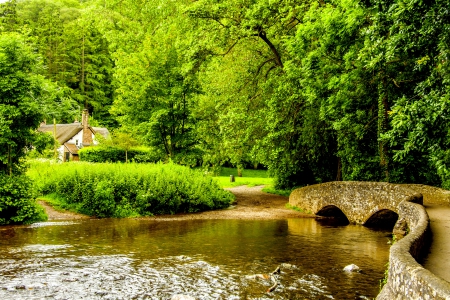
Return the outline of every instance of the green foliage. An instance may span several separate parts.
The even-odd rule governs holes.
[[[305,211],[297,206],[293,206],[288,203],[284,206],[286,206],[286,208],[290,209],[303,213],[312,213],[310,212]]]
[[[9,0],[4,3],[0,3],[0,32],[11,32],[16,30],[18,21],[16,6],[17,6],[17,1],[15,0]]]
[[[112,58],[108,49],[108,44],[104,36],[100,34],[96,25],[94,13],[87,7],[89,3],[82,3],[72,0],[20,0],[15,7],[17,18],[15,26],[11,31],[23,32],[27,40],[40,55],[46,67],[39,71],[42,75],[56,83],[59,96],[59,101],[64,100],[65,105],[70,103],[71,111],[63,110],[63,106],[58,108],[64,113],[57,113],[52,116],[57,118],[59,122],[73,122],[74,113],[79,112],[79,107],[85,107],[95,114],[96,118],[109,125],[116,126],[115,120],[111,120],[108,110],[112,102]],[[78,107],[78,111],[73,110]]]
[[[45,83],[43,78],[35,73],[39,65],[38,59],[26,45],[21,37],[15,34],[2,33],[0,36],[0,173],[9,175],[20,170],[20,159],[25,156],[26,149],[31,147],[31,145],[36,138],[36,134],[35,130],[39,125],[42,118],[41,107],[44,102],[42,90]]]
[[[39,192],[46,194],[54,193],[70,206],[75,208],[82,213],[99,217],[113,217],[146,216],[156,214],[173,214],[181,212],[196,212],[227,207],[233,199],[233,195],[221,189],[214,180],[188,168],[171,164],[108,164],[74,163],[56,164],[37,162],[33,162],[29,173],[37,185]]]
[[[120,137],[126,160],[135,138],[139,144],[153,147],[167,159],[188,166],[200,165],[214,171],[228,163],[246,173],[247,164],[263,164],[275,177],[275,186],[282,189],[334,180],[360,180],[422,183],[450,187],[449,83],[450,79],[449,0],[435,1],[333,0],[329,1],[259,0],[250,1],[182,0],[167,1],[159,0],[131,1],[23,0],[0,4],[0,32],[22,32],[25,40],[42,56],[45,68],[33,70],[58,83],[45,85],[44,91],[54,104],[41,110],[45,116],[70,121],[77,106],[88,106],[100,124],[123,127],[117,132],[134,134]],[[2,162],[10,158],[0,152]],[[7,133],[8,125],[0,123]],[[155,161],[147,157],[140,161]]]
[[[35,222],[46,220],[46,216],[42,208],[36,204],[32,192],[30,179],[25,176],[8,176],[0,174],[0,225],[17,224],[29,224]]]
[[[79,156],[81,161],[101,163],[102,162],[126,162],[127,160],[142,163],[157,162],[161,160],[163,156],[152,148],[139,147],[137,148],[131,148],[127,150],[123,148],[110,146],[98,146],[94,147],[86,147],[79,150]]]
[[[389,265],[390,265],[388,261],[385,266],[386,268],[384,272],[384,277],[379,282],[379,290],[381,291],[387,282],[388,281],[389,269]]]
[[[262,189],[262,191],[267,193],[289,197],[293,190],[293,189],[284,190],[278,189],[275,188],[271,186],[267,186]]]

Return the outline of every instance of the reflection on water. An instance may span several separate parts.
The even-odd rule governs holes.
[[[386,232],[373,231],[361,226],[334,226],[329,224],[321,225],[312,218],[267,221],[205,220],[157,222],[148,220],[119,220],[111,219],[42,223],[28,227],[0,228],[0,299],[169,299],[176,294],[187,294],[199,299],[370,299],[378,294],[378,282],[383,275],[388,256]],[[271,272],[278,266],[282,266],[281,273],[275,276],[279,286],[272,292],[266,292],[273,283],[263,277]],[[364,271],[360,273],[350,274],[342,272],[343,267],[353,262]]]

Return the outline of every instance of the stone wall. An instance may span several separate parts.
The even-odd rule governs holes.
[[[423,195],[423,199],[428,203],[446,205],[450,205],[450,191],[446,190],[436,187],[426,185],[418,184],[402,184],[401,186],[414,190],[421,193]]]
[[[394,244],[390,249],[389,268],[389,273],[387,282],[378,296],[377,300],[406,299],[450,299],[450,283],[436,276],[429,271],[423,268],[417,261],[427,252],[430,240],[429,219],[424,206],[413,203],[404,201],[399,204],[399,218],[405,219],[408,225],[409,233],[402,239]]]
[[[411,201],[421,203],[422,199],[419,193],[402,186],[380,182],[350,182],[340,181],[308,186],[294,190],[289,197],[289,201],[290,205],[295,206],[307,211],[317,214],[326,207],[335,206],[343,212],[351,223],[361,224],[365,224],[370,217],[381,210],[390,210],[397,213],[398,206],[400,202],[407,198]]]

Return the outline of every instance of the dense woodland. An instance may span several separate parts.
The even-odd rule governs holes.
[[[434,1],[410,0],[321,0],[317,1],[279,0],[84,0],[11,0],[0,5],[0,46],[12,53],[17,49],[25,49],[21,57],[25,62],[33,61],[33,68],[23,69],[15,56],[0,55],[2,73],[0,159],[2,172],[11,171],[14,155],[30,143],[28,127],[22,132],[12,127],[5,104],[10,98],[27,99],[27,107],[44,119],[71,123],[87,107],[95,125],[105,126],[119,135],[134,137],[139,144],[151,147],[165,160],[170,159],[176,163],[214,168],[229,163],[241,169],[257,166],[267,167],[277,179],[277,186],[283,188],[335,180],[360,180],[422,183],[450,188],[450,0]],[[13,67],[36,87],[36,93],[22,93],[14,80],[6,81],[4,74]],[[38,121],[27,125],[36,128]]]

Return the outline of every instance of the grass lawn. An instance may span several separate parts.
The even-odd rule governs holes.
[[[255,186],[264,185],[263,191],[268,193],[281,195],[289,197],[291,190],[278,190],[274,188],[274,178],[270,177],[267,170],[244,169],[242,173],[243,177],[237,177],[237,168],[222,168],[219,176],[213,177],[223,188],[227,188],[244,185],[251,186]],[[234,175],[235,178],[235,182],[230,182],[230,175]]]
[[[273,186],[273,178],[269,177],[267,170],[262,170],[244,169],[242,173],[243,177],[237,177],[237,168],[221,168],[220,175],[213,177],[223,188],[227,188],[232,187],[244,185],[253,186],[264,185],[269,186]],[[235,182],[230,182],[230,175],[234,175],[235,179]]]

